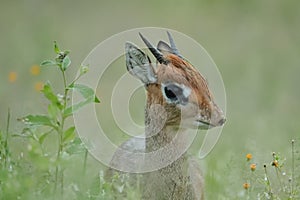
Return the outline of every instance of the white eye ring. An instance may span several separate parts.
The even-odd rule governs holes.
[[[191,89],[188,87],[182,84],[181,83],[181,87],[183,90],[183,94],[187,99],[189,97],[191,93]]]

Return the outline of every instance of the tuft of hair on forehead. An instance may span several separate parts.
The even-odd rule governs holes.
[[[166,66],[161,66],[161,70],[160,68],[159,71],[162,70],[162,77],[158,78],[160,79],[166,79],[173,80],[180,83],[187,85],[197,90],[205,92],[208,96],[209,98],[213,98],[208,88],[207,82],[205,78],[201,75],[199,71],[187,61],[173,54],[169,54],[165,57],[169,62],[170,63]]]

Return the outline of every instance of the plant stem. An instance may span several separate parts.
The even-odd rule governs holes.
[[[81,79],[82,74],[80,74],[68,85],[73,85],[80,77]]]
[[[63,151],[63,141],[64,129],[65,121],[64,110],[66,109],[67,105],[67,98],[68,92],[67,83],[66,79],[65,72],[61,69],[63,79],[64,87],[63,104],[63,108],[61,112],[61,121],[60,125],[58,129],[58,148],[56,161],[57,163],[55,173],[55,191],[56,191],[58,179],[60,180],[61,191],[61,195],[63,196],[64,184],[64,173],[62,168],[61,167],[59,162],[60,162],[61,155]],[[58,177],[59,175],[60,174],[60,178]],[[60,170],[60,173],[59,172]]]
[[[86,147],[84,155],[84,159],[83,172],[85,175],[86,171],[87,160],[88,154],[88,150]]]
[[[67,82],[66,84],[67,81],[66,80],[65,71],[61,70],[62,72],[63,80],[64,84],[65,94],[67,93],[66,88],[67,90]],[[66,106],[66,102],[64,102],[65,104]],[[65,95],[64,97],[66,98]]]
[[[271,199],[273,199],[272,188],[271,190],[271,185],[267,172],[266,165],[264,165],[265,177],[266,180],[265,180],[268,187],[268,194],[270,195]]]
[[[55,183],[54,188],[54,194],[56,194],[57,187],[58,177],[58,167],[56,163],[55,174],[55,181],[54,185]]]
[[[58,128],[58,148],[56,160],[55,178],[55,192],[56,192],[58,180],[60,180],[61,186],[61,193],[63,190],[62,177],[63,175],[61,174],[59,179],[59,171],[63,169],[60,169],[60,159],[63,148],[63,143],[62,145],[63,140],[63,136],[64,120],[63,114],[62,112],[62,116],[61,120],[62,120],[59,127]]]
[[[285,190],[282,183],[279,172],[281,171],[276,167],[275,167],[277,179],[278,179],[280,187],[282,191],[286,191]]]
[[[64,172],[62,168],[61,171],[61,196],[63,197],[64,193],[64,189],[63,191],[64,187]]]
[[[292,140],[291,144],[292,142],[292,168],[291,183],[291,198],[293,198],[294,192],[294,183],[295,167],[295,154],[294,156],[295,152],[294,147],[295,140]]]
[[[10,108],[8,108],[7,119],[6,131],[6,135],[4,145],[5,152],[4,165],[5,169],[7,166],[7,160],[9,155],[8,144],[9,127],[10,121]]]

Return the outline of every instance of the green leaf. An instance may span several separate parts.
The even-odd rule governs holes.
[[[79,92],[85,99],[89,99],[93,100],[90,102],[100,103],[100,101],[95,94],[92,88],[89,87],[85,85],[79,84],[73,84],[69,86],[69,89],[72,89]]]
[[[39,65],[42,66],[56,66],[57,64],[55,61],[51,60],[45,60]]]
[[[54,120],[58,119],[57,118],[57,117],[59,110],[57,106],[53,104],[49,104],[48,107],[48,115]]]
[[[46,126],[55,127],[52,122],[52,121],[48,116],[42,115],[29,115],[27,116],[22,118],[21,120],[26,124],[33,126],[43,126],[41,125]]]
[[[40,144],[44,144],[43,143],[46,138],[53,130],[52,128],[51,130],[47,132],[42,134],[39,138],[38,140]]]
[[[56,54],[59,54],[61,52],[58,46],[56,41],[54,41],[54,50]]]
[[[41,89],[41,91],[48,100],[55,106],[61,110],[63,106],[62,105],[58,98],[57,97],[54,93],[51,86],[49,82],[47,82],[44,86],[42,91]]]
[[[95,103],[100,103],[100,101],[96,95],[93,100]]]
[[[87,100],[80,102],[76,104],[65,109],[64,114],[65,117],[67,117],[71,115],[77,111],[84,106],[92,102],[92,100],[88,99]]]
[[[33,134],[34,134],[32,129],[31,127],[29,128],[30,127],[25,127],[19,135],[19,133],[17,134],[13,134],[12,137],[20,137],[31,138]],[[22,121],[24,122],[23,118],[17,120]]]
[[[71,127],[67,129],[64,133],[63,142],[65,142],[69,140],[71,140],[75,138],[75,133],[74,135],[75,128],[76,127],[72,126]]]
[[[94,95],[94,91],[90,88],[87,86],[80,84],[72,84],[74,85],[70,85],[69,88],[79,92],[85,99],[89,98]]]
[[[65,148],[67,153],[72,154],[70,155],[75,154],[82,153],[86,151],[86,149],[82,142],[79,138],[75,138],[71,143],[70,142],[66,148]]]
[[[65,118],[66,117],[74,113],[84,106],[88,104],[93,102],[98,103],[100,103],[100,101],[96,96],[94,92],[90,87],[80,84],[72,84],[67,88],[78,92],[86,99],[82,101],[69,107],[65,109],[64,114]]]
[[[70,65],[71,64],[71,60],[70,60],[69,56],[65,56],[62,61],[62,70],[65,71]]]
[[[63,53],[63,55],[67,56],[70,52],[69,50],[65,50]]]

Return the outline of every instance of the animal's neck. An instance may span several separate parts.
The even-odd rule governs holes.
[[[178,154],[180,157],[185,156],[185,153],[179,153],[185,151],[187,146],[188,138],[183,137],[186,133],[186,129],[179,128],[179,126],[173,123],[169,123],[170,119],[168,114],[164,108],[157,104],[155,105],[151,105],[147,104],[145,115],[146,118],[145,121],[146,130],[145,128],[146,142],[146,152],[150,152],[164,149],[163,151],[167,151],[169,152],[168,156],[170,157],[175,156],[179,159]]]
[[[175,128],[166,126],[160,130],[156,127],[153,128],[149,127],[146,128],[146,148],[147,152],[155,151],[162,148],[166,147],[166,145],[170,144],[176,134],[176,130],[172,130]]]
[[[182,147],[186,145],[186,141],[181,137],[185,132],[186,130],[180,129],[176,126],[165,123],[168,119],[166,114],[159,106],[146,109],[146,141],[146,152],[157,152],[158,160],[167,165],[164,167],[147,175],[146,177],[147,187],[144,192],[145,197],[154,195],[150,191],[162,191],[155,197],[158,199],[168,199],[174,196],[178,196],[178,199],[183,199],[185,195],[189,190],[188,185],[190,177],[188,171],[188,158]],[[179,190],[174,188],[180,188]],[[178,137],[180,138],[178,141]]]
[[[146,110],[145,113],[145,123],[146,149],[149,153],[149,151],[154,151],[164,147],[166,145],[171,142],[176,132],[175,128],[171,126],[168,126],[166,122],[168,117],[164,109],[158,104],[147,104]]]

